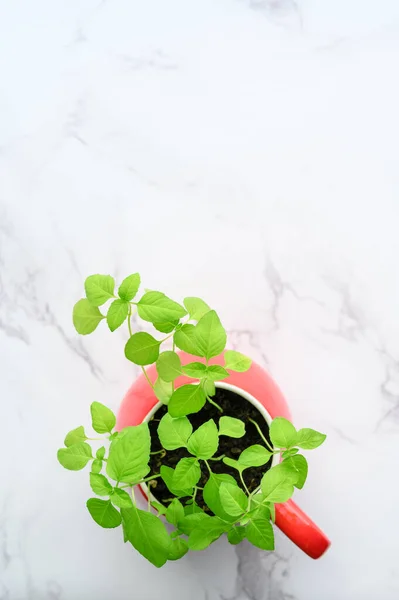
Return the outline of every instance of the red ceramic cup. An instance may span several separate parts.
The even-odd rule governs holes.
[[[265,370],[253,362],[250,369],[243,373],[231,372],[228,378],[216,385],[230,389],[255,405],[269,424],[274,417],[281,416],[291,420],[288,406],[280,390]],[[316,525],[291,499],[290,500],[281,504],[276,504],[276,525],[300,548],[312,558],[316,559],[322,556],[330,545],[330,541]],[[137,425],[148,420],[160,405],[145,377],[141,375],[133,384],[122,401],[117,420],[117,428],[121,429],[127,426]],[[202,361],[198,357],[194,357],[182,352],[178,352],[183,365],[193,361]],[[155,366],[153,365],[146,370],[149,377],[153,383],[157,376]],[[182,376],[175,380],[176,387],[192,382],[189,378]],[[222,354],[208,362],[224,366],[224,359]],[[148,492],[143,486],[141,491],[145,497]],[[275,464],[279,460],[277,454],[273,460]]]

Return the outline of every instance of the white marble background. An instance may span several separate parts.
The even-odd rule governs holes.
[[[0,0],[0,478],[0,600],[291,600],[396,600],[399,596],[399,483],[399,280],[398,275],[399,167],[399,2],[393,0],[37,0]],[[297,426],[315,426],[328,434],[328,443],[310,456],[309,485],[296,499],[331,537],[333,546],[322,560],[311,561],[280,534],[275,555],[242,545],[236,550],[223,542],[158,571],[122,542],[120,532],[99,530],[83,507],[89,492],[86,474],[64,472],[54,457],[66,431],[88,421],[88,405],[95,399],[116,407],[136,373],[124,359],[122,334],[111,336],[105,329],[86,339],[77,339],[71,324],[71,306],[80,297],[84,276],[94,272],[110,272],[120,277],[139,269],[148,287],[159,287],[174,296],[201,295],[219,311],[231,333],[230,342],[266,365],[288,397]]]

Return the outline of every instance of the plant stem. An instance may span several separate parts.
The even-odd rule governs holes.
[[[161,450],[153,452],[150,452],[150,456],[151,455],[163,454],[164,457],[166,455],[166,451],[163,449],[161,449]]]
[[[159,474],[142,479],[140,482],[139,481],[137,485],[141,484],[142,483],[146,483],[144,482],[150,481],[157,478],[161,477],[161,475]]]
[[[145,483],[148,481],[150,481],[159,477],[162,475],[158,474],[146,478],[136,483],[132,484],[127,484],[122,486],[116,485],[121,489],[130,488],[140,484]]]
[[[161,344],[172,337],[174,335],[175,331],[171,331],[173,332],[171,333],[166,337],[164,339],[160,340],[160,344]]]
[[[130,338],[132,336],[131,319],[132,313],[131,304],[129,304],[128,318],[127,323],[128,321],[128,326]]]
[[[249,417],[249,421],[254,424],[259,434],[264,442],[268,448],[272,453],[275,453],[274,449],[271,446],[263,434],[257,422],[254,420],[250,418]]]
[[[144,366],[141,366],[142,371],[148,383],[153,390],[154,390],[154,386],[151,381]]]
[[[175,351],[175,342],[173,337],[172,350],[174,353]],[[175,390],[174,379],[172,382],[172,394]]]
[[[210,458],[208,459],[211,461],[222,460],[225,456],[225,454],[219,456],[218,457]]]
[[[204,460],[205,463],[208,469],[210,475],[212,475],[212,473],[211,469],[207,460]]]
[[[223,409],[215,402],[208,396],[207,397],[208,402],[215,406],[219,411],[223,413]]]
[[[240,479],[248,496],[250,496],[250,493],[247,487],[243,478],[242,471],[239,471]]]
[[[255,496],[258,491],[260,491],[261,487],[260,484],[254,491],[250,493],[249,499],[250,499],[254,496]]]

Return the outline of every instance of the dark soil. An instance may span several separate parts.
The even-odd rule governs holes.
[[[216,393],[213,399],[223,410],[223,414],[214,406],[207,402],[202,410],[197,413],[188,416],[195,430],[202,424],[210,419],[214,419],[217,425],[221,415],[240,418],[245,424],[246,434],[240,439],[223,436],[219,437],[219,446],[216,456],[223,455],[236,459],[244,449],[254,444],[264,444],[255,426],[248,419],[252,419],[258,423],[263,434],[270,444],[269,428],[259,411],[250,403],[234,392],[220,388],[216,388]],[[161,458],[161,454],[151,455],[149,464],[151,470],[148,476],[158,474],[162,465],[174,468],[181,458],[192,456],[184,447],[171,451],[166,451],[166,455]],[[263,475],[271,466],[271,459],[267,464],[260,467],[253,467],[246,469],[243,473],[244,480],[249,490],[253,491],[258,486]],[[167,406],[162,406],[154,415],[149,424],[152,443],[150,452],[155,452],[162,449],[157,433],[158,424],[163,415],[167,412]],[[172,496],[161,477],[151,481],[151,489],[153,494],[159,502],[168,505]],[[237,470],[229,467],[222,460],[210,462],[213,473],[226,473],[234,477],[241,488],[242,486]],[[199,486],[203,488],[209,476],[205,463],[200,461],[202,472]],[[203,501],[202,490],[197,490],[196,501],[201,508],[210,511]]]

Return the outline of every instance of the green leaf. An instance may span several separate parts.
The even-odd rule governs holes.
[[[189,487],[184,487],[181,489],[176,488],[173,483],[174,475],[174,469],[163,464],[160,469],[160,473],[162,478],[170,492],[175,495],[179,497],[192,496],[193,492],[193,486]],[[186,485],[186,482],[183,483]]]
[[[90,408],[92,420],[92,426],[94,430],[98,433],[102,434],[107,433],[111,433],[116,423],[116,418],[113,412],[109,408],[102,404],[98,402],[93,402]]]
[[[173,320],[175,321],[165,321],[161,322],[153,323],[153,325],[159,332],[166,333],[170,333],[177,327],[179,322],[178,320]]]
[[[180,349],[188,353],[196,356],[200,354],[196,343],[195,326],[191,324],[184,324],[180,329],[175,332],[174,337],[174,341],[176,346]]]
[[[196,379],[200,379],[205,375],[207,368],[205,364],[198,362],[192,362],[182,367],[183,373],[189,377],[195,378]]]
[[[186,309],[189,314],[191,320],[197,321],[208,312],[210,311],[210,307],[201,299],[196,297],[186,297],[183,302]]]
[[[229,521],[231,521],[235,519],[227,513],[223,508],[219,491],[222,483],[229,483],[237,486],[237,484],[234,478],[227,474],[216,474],[212,472],[204,487],[203,494],[204,501],[213,513],[222,519]]]
[[[97,307],[91,305],[87,299],[81,299],[74,305],[73,312],[73,323],[76,330],[79,334],[84,335],[92,333],[97,327],[101,320],[105,318]]]
[[[105,454],[105,447],[103,446],[96,451],[96,458],[100,460],[102,460],[104,458]]]
[[[264,519],[259,518],[255,518],[250,520],[250,521],[246,527],[246,536],[249,542],[255,546],[261,549],[270,551],[274,550],[274,535],[273,528],[270,522]]]
[[[178,537],[171,541],[171,544],[169,548],[168,560],[177,560],[183,557],[187,553],[189,549],[186,541]]]
[[[152,500],[151,505],[159,514],[164,515],[166,514],[166,510],[167,510],[165,506],[155,501],[153,501]]]
[[[111,502],[116,506],[120,508],[129,508],[133,505],[131,497],[125,490],[118,488],[114,488],[112,494],[110,498]]]
[[[246,468],[250,467],[254,467],[261,466],[265,464],[271,459],[272,453],[268,451],[265,447],[256,444],[249,447],[244,450],[240,455],[238,459],[239,464]]]
[[[128,509],[121,509],[124,531],[126,538],[130,541],[134,548],[148,560],[157,567],[161,567],[167,561],[171,544],[171,539],[164,524],[156,515],[133,507]]]
[[[96,307],[100,306],[110,299],[114,297],[115,280],[109,275],[93,275],[86,278],[84,286],[87,299],[92,305]]]
[[[268,520],[274,515],[275,516],[274,504],[270,502],[265,502],[265,495],[260,491],[252,497],[251,504],[251,509],[248,514],[249,518],[260,518]]]
[[[308,428],[303,428],[298,431],[297,438],[297,444],[300,448],[308,450],[317,448],[324,442],[327,436],[315,430]]]
[[[251,359],[240,353],[236,351],[232,350],[228,350],[224,353],[225,363],[225,368],[231,370],[238,372],[244,372],[250,369],[252,363]]]
[[[180,386],[172,395],[168,405],[168,410],[172,417],[178,417],[197,412],[203,407],[206,401],[205,393],[204,392],[200,385],[192,384]]]
[[[171,539],[174,539],[180,536],[183,533],[178,529],[174,529],[170,534]]]
[[[299,449],[297,448],[292,448],[288,450],[286,450],[283,452],[282,453],[282,457],[285,458],[290,457],[296,455],[299,451]]]
[[[206,376],[209,380],[213,381],[217,381],[222,380],[228,377],[229,377],[229,373],[222,367],[218,365],[211,365],[207,367],[206,372]]]
[[[168,507],[165,515],[168,522],[176,526],[177,527],[180,520],[184,518],[184,510],[183,506],[179,500],[176,498],[172,500],[172,501]]]
[[[281,462],[281,464],[275,466],[268,470],[262,478],[261,483],[261,488],[266,500],[275,503],[282,503],[288,500],[292,495],[294,491],[293,482],[295,482],[295,474],[283,467]]]
[[[210,519],[211,517],[202,511],[201,513],[196,513],[188,515],[181,519],[179,523],[179,528],[184,534],[189,535],[197,526],[198,528],[199,523]]]
[[[129,303],[123,300],[117,299],[112,302],[108,310],[107,315],[107,321],[109,328],[111,332],[115,331],[118,327],[122,325],[128,315],[129,309]]]
[[[108,496],[112,493],[113,489],[112,485],[110,484],[108,480],[104,475],[92,473],[91,471],[90,476],[90,484],[92,491],[96,494],[100,496]]]
[[[213,419],[210,420],[202,424],[189,438],[187,447],[190,453],[198,458],[205,459],[209,459],[216,453],[219,442],[218,431],[215,423]]]
[[[189,534],[188,545],[191,550],[196,550],[198,551],[203,550],[208,547],[211,543],[220,537],[220,535],[230,529],[230,525],[217,517],[211,517],[208,519],[200,521],[195,529]]]
[[[188,439],[192,432],[192,426],[190,422],[186,417],[174,418],[168,413],[166,413],[161,420],[158,427],[158,436],[163,447],[167,450],[174,450],[181,447],[186,447]]]
[[[272,422],[270,426],[270,438],[274,446],[281,448],[288,448],[295,445],[297,441],[297,433],[295,428],[290,421],[282,417],[276,417]]]
[[[89,511],[94,521],[99,525],[104,528],[113,528],[118,527],[121,523],[121,516],[119,512],[114,508],[109,500],[103,500],[96,498],[90,498],[86,504]]]
[[[238,461],[239,460],[235,460],[228,457],[224,457],[223,459],[223,463],[230,467],[235,469],[239,471],[240,472],[244,471],[246,467],[245,465],[241,465]]]
[[[81,426],[77,428],[70,431],[66,436],[64,442],[64,446],[68,447],[76,443],[83,442],[84,442],[88,439],[85,434],[84,428],[85,427]]]
[[[224,435],[230,437],[237,438],[242,438],[245,434],[245,424],[239,419],[231,417],[226,416],[222,416],[219,421],[219,435]]]
[[[259,490],[251,497],[250,502],[250,512],[251,512],[256,508],[265,500],[265,496],[261,490]]]
[[[76,471],[84,468],[92,457],[92,451],[90,445],[84,442],[80,442],[72,445],[66,448],[58,449],[57,456],[58,460],[63,467],[67,469]]]
[[[239,526],[234,526],[228,533],[228,540],[230,544],[235,545],[239,544],[245,537],[246,533],[245,527]]]
[[[153,363],[157,360],[159,353],[160,342],[146,332],[139,332],[132,335],[127,342],[125,346],[125,355],[127,359],[136,364],[142,366],[148,365]]]
[[[159,376],[163,381],[168,382],[173,382],[176,378],[182,374],[182,368],[179,356],[175,352],[171,351],[165,351],[160,354],[156,364],[157,371]]]
[[[168,404],[173,392],[173,386],[171,382],[166,382],[162,380],[162,379],[158,377],[154,385],[154,392],[158,400],[164,404]]]
[[[202,317],[195,328],[195,336],[196,344],[200,353],[199,355],[209,359],[220,354],[224,350],[226,343],[226,332],[221,323],[217,313],[213,310],[211,310]]]
[[[101,472],[103,464],[102,460],[98,459],[94,459],[92,464],[91,471],[93,473],[97,474]]]
[[[248,514],[248,515],[250,519],[255,518],[260,518],[268,520],[270,520],[271,515],[269,503],[265,504],[260,504],[256,505],[254,501],[253,503],[254,507],[252,509]],[[263,498],[263,494],[261,494],[261,498]],[[253,499],[254,500],[255,496]]]
[[[162,293],[155,291],[150,291],[145,293],[137,304],[138,315],[144,320],[154,323],[158,323],[166,321],[171,321],[178,320],[187,314],[186,310],[179,304],[175,302]]]
[[[139,273],[137,273],[130,275],[123,280],[119,288],[118,293],[119,297],[123,300],[128,301],[134,300],[133,299],[137,293],[141,282]]]
[[[285,459],[281,464],[284,468],[289,469],[292,473],[297,475],[297,477],[293,483],[298,489],[302,489],[307,477],[308,471],[308,464],[306,458],[302,455],[296,455]]]
[[[117,482],[136,483],[146,476],[149,471],[148,465],[150,453],[150,436],[147,422],[136,426],[128,427],[123,430],[123,435],[118,436],[111,444],[106,468],[108,476]]]
[[[182,458],[177,464],[173,476],[173,488],[180,489],[189,487],[191,488],[198,483],[201,475],[201,471],[200,466],[198,462],[195,458]]]
[[[201,385],[203,389],[206,396],[207,397],[212,397],[216,394],[216,390],[214,382],[206,378],[205,378],[201,380]]]
[[[197,503],[192,501],[190,502],[188,501],[185,506],[184,509],[185,515],[199,514],[203,514],[204,511],[196,504]]]
[[[221,483],[219,491],[221,501],[223,509],[230,515],[236,517],[240,515],[246,511],[248,504],[248,499],[245,493],[236,485],[229,483]]]

